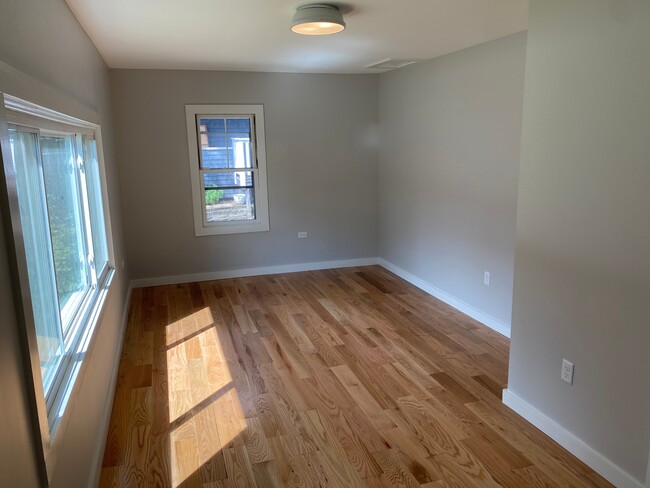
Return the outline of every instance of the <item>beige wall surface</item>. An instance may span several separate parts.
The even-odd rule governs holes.
[[[429,61],[380,75],[380,103],[381,145],[379,171],[379,255],[430,284],[509,326],[511,311],[517,183],[520,152],[520,140],[526,34],[521,33]],[[484,270],[492,274],[489,288],[483,284]]]
[[[121,213],[109,96],[108,70],[91,42],[63,0],[40,1],[36,0],[0,1],[0,90],[48,107],[101,124],[105,149],[108,192],[115,242],[116,262],[120,263],[123,255]],[[114,366],[121,332],[121,322],[128,277],[119,269],[105,305],[105,312],[96,330],[95,347],[89,352],[84,376],[79,378],[74,403],[67,408],[66,417],[55,439],[57,459],[52,477],[54,487],[86,487],[103,437],[103,423],[106,405],[110,405],[113,392],[109,391],[109,379]],[[2,390],[0,397],[0,487],[34,487],[38,485],[36,448],[32,438],[27,393],[32,386],[25,380],[10,274],[14,259],[5,240],[12,237],[3,233],[0,244],[0,383]],[[7,224],[3,207],[2,224]]]
[[[641,481],[645,479],[650,439],[650,86],[650,3],[644,0],[531,0],[530,9],[516,243],[513,321],[509,381],[509,389]],[[559,379],[563,357],[575,363],[574,385],[570,386]]]
[[[134,279],[306,262],[376,257],[376,179],[377,78],[373,76],[345,75],[271,74],[264,73],[138,70],[111,70],[111,80],[128,252]],[[198,237],[194,236],[185,104],[249,104],[264,104],[265,119],[270,223],[270,232]],[[308,231],[308,240],[297,240],[298,231]]]

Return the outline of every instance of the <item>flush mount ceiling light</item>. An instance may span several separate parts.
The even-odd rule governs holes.
[[[296,33],[307,35],[324,35],[337,33],[343,31],[346,25],[340,11],[337,6],[326,4],[309,4],[298,7],[293,17],[291,30]]]

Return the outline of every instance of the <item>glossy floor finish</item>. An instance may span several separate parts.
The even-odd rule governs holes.
[[[101,486],[137,487],[142,486],[179,487],[394,487],[496,486],[515,487],[611,486],[594,472],[501,403],[500,394],[507,381],[508,340],[379,267],[373,266],[135,289],[132,296],[123,353],[101,475]]]

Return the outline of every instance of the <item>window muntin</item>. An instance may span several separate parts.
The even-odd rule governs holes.
[[[110,264],[107,227],[101,181],[101,172],[94,132],[85,127],[63,124],[53,127],[53,121],[39,118],[9,113],[9,141],[16,184],[16,196],[26,263],[26,273],[33,313],[34,343],[37,353],[48,427],[51,434],[56,428],[64,410],[107,289],[114,271]]]
[[[267,207],[265,153],[263,145],[263,107],[254,105],[230,106],[199,106],[186,106],[195,218],[196,235],[260,231],[268,230],[268,211]]]

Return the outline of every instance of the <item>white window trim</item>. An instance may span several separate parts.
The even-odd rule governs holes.
[[[256,104],[244,105],[186,105],[186,116],[193,209],[195,232],[195,236],[201,236],[269,231],[269,217],[265,133],[263,105]],[[254,156],[257,160],[255,190],[255,204],[256,220],[250,221],[208,223],[205,219],[205,204],[203,188],[200,176],[200,148],[199,144],[200,134],[198,130],[197,117],[202,115],[211,116],[252,116],[254,123],[251,129],[255,142]],[[241,171],[251,171],[249,168]]]
[[[88,365],[83,359],[94,342],[96,327],[103,313],[105,301],[112,284],[115,273],[114,247],[107,188],[101,127],[97,124],[66,115],[7,94],[0,92],[0,137],[3,168],[9,206],[11,228],[13,233],[18,277],[19,321],[23,324],[27,374],[33,382],[33,415],[37,430],[34,434],[40,439],[42,448],[39,452],[40,466],[43,475],[50,482],[56,461],[58,447],[70,416],[70,410],[65,407],[74,402],[79,390],[79,382],[75,380],[83,374]],[[65,361],[68,365],[59,372],[63,377],[58,389],[63,394],[57,394],[53,406],[47,405],[41,374],[39,355],[24,246],[11,152],[8,144],[7,131],[8,124],[27,127],[34,126],[50,131],[73,132],[79,134],[94,135],[97,153],[108,258],[108,264],[97,278],[98,293],[93,301],[86,300],[82,303],[85,326],[83,331],[74,342],[74,347],[66,355]],[[61,413],[50,430],[50,419],[47,412],[52,407]]]

